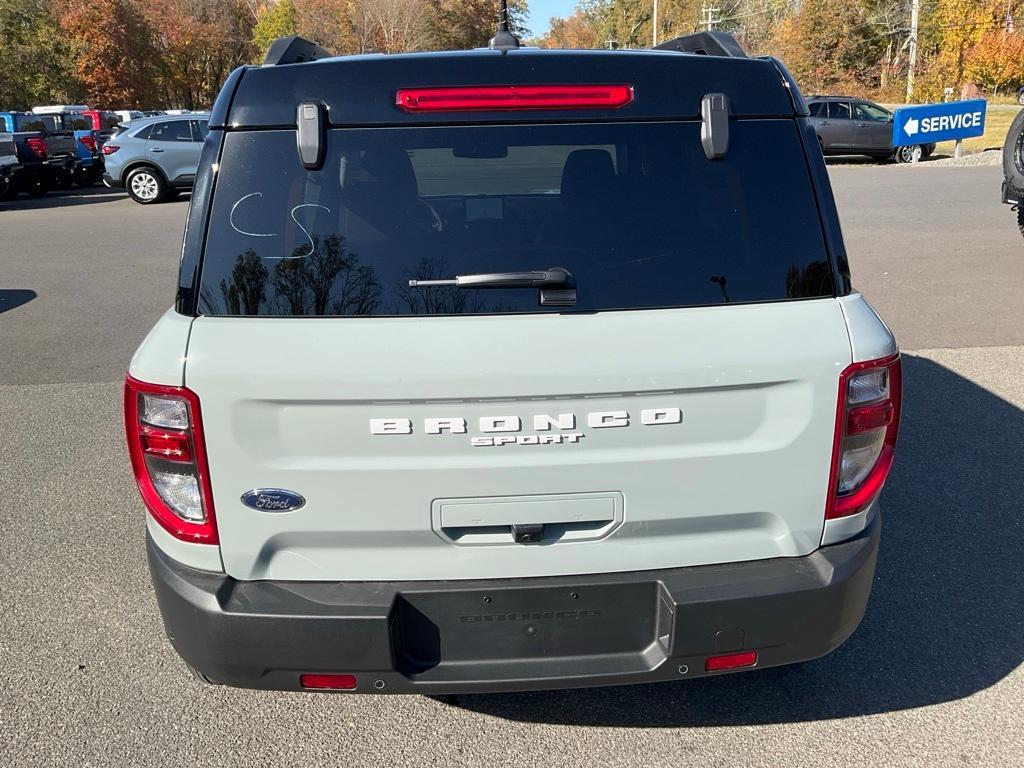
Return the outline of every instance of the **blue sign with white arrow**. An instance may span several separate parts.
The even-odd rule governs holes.
[[[986,110],[986,101],[981,99],[898,108],[895,112],[893,119],[893,146],[904,146],[983,136]]]

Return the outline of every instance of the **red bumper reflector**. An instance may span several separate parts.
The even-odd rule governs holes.
[[[300,676],[300,685],[304,688],[330,690],[355,690],[357,686],[356,676],[350,674],[304,674]]]
[[[527,110],[618,109],[630,103],[634,99],[633,87],[629,85],[503,85],[493,86],[415,88],[399,89],[396,95],[396,106],[408,112],[505,110]]]
[[[758,655],[756,651],[747,651],[745,652],[736,653],[709,657],[706,660],[705,667],[706,671],[712,671],[754,666],[757,661]]]

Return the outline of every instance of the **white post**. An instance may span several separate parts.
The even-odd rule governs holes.
[[[962,139],[957,139],[955,142],[955,146],[954,157],[957,158],[961,158],[962,154]]]
[[[911,12],[911,23],[909,45],[906,102],[910,103],[913,98],[914,83],[917,51],[918,32],[920,9],[920,0],[913,0]]]
[[[658,44],[658,22],[659,0],[653,0],[652,47],[656,47]]]

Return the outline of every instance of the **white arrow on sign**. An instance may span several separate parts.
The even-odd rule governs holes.
[[[905,133],[909,136],[913,136],[918,132],[919,126],[919,121],[912,117],[907,119],[904,128]]]

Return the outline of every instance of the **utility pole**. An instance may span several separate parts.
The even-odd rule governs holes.
[[[911,23],[909,43],[908,68],[906,98],[906,102],[910,103],[913,98],[918,36],[918,32],[920,9],[920,0],[913,0],[911,12]]]
[[[652,47],[657,47],[658,43],[658,32],[659,0],[653,0]]]
[[[702,16],[701,25],[707,31],[715,30],[720,22],[718,14],[721,9],[716,7],[710,7],[704,4],[701,9]]]

